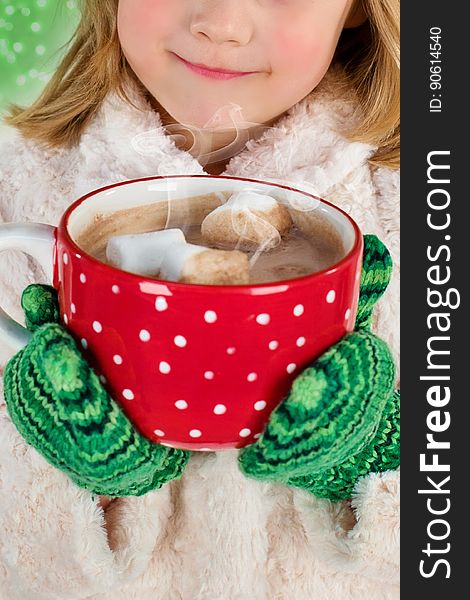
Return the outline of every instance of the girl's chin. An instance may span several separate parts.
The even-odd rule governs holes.
[[[199,104],[194,93],[190,100],[190,106],[187,104],[180,105],[178,102],[176,105],[163,99],[159,105],[168,116],[175,122],[198,128],[221,129],[234,129],[235,123],[242,127],[247,123],[253,122],[250,118],[252,111],[249,111],[238,103],[225,98],[215,102],[214,100],[210,103],[204,102],[203,98]]]
[[[217,132],[232,131],[235,129],[242,129],[247,127],[247,121],[239,119],[239,114],[235,114],[231,117],[221,118],[219,113],[226,110],[223,107],[212,112],[209,111],[196,114],[192,113],[188,114],[183,111],[166,111],[171,118],[168,123],[177,123],[191,128]]]
[[[261,124],[266,121],[259,120],[253,110],[248,110],[239,104],[233,101],[223,100],[217,103],[213,102],[209,105],[202,100],[199,104],[195,95],[191,96],[191,106],[185,105],[181,105],[170,102],[166,102],[164,98],[157,99],[158,97],[152,96],[152,105],[159,113],[165,126],[172,124],[180,124],[190,128],[211,130],[219,132],[228,131],[239,130],[251,128],[256,124]]]

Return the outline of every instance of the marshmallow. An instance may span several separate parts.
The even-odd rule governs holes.
[[[201,232],[206,243],[223,247],[236,247],[245,250],[252,250],[260,248],[267,250],[277,246],[280,242],[282,236],[287,234],[292,224],[291,216],[287,208],[270,196],[247,190],[236,193],[230,197],[228,201],[211,212],[203,221],[201,227]]]
[[[237,251],[214,250],[201,246],[185,243],[176,243],[167,248],[163,257],[159,277],[165,280],[187,283],[211,285],[241,285],[249,283],[249,265],[248,258],[244,253]]]
[[[181,229],[167,229],[154,232],[116,236],[110,238],[106,250],[106,255],[109,262],[122,270],[142,275],[155,276],[159,272],[164,254],[167,249],[177,243],[185,243],[185,236]]]

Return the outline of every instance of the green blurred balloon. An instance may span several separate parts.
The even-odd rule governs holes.
[[[68,42],[79,21],[80,14],[77,0],[0,0],[0,112],[10,102],[26,105],[35,99],[51,76],[64,53],[61,47]]]

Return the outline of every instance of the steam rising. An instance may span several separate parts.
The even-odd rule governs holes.
[[[165,127],[166,134],[178,148],[183,146],[187,140],[180,130],[185,129],[192,135],[193,141],[188,151],[203,167],[211,164],[229,160],[240,152],[252,138],[252,132],[255,131],[258,139],[269,130],[274,130],[276,139],[282,139],[285,134],[283,129],[247,121],[243,118],[242,107],[234,103],[230,103],[218,109],[202,128],[182,123],[171,124]],[[315,210],[321,204],[312,185],[303,180],[291,181],[269,178],[268,182],[282,184],[287,189],[275,189],[275,199],[289,208],[303,212]],[[144,157],[163,158],[165,154],[162,148],[162,132],[160,128],[146,131],[135,136],[130,143],[137,153]],[[254,226],[261,224],[265,230],[267,223],[246,206],[236,211],[244,215],[242,227],[232,211],[232,223],[234,231],[242,238],[256,242],[248,231]],[[281,236],[274,226],[270,225],[268,238],[260,243],[250,258],[250,267],[253,267],[259,257],[268,247],[272,248],[281,244]],[[221,148],[205,153],[200,132],[204,132],[205,147],[213,135],[215,140],[216,133],[233,129],[235,135],[232,141]],[[166,228],[176,226],[184,228],[186,224],[171,222],[171,202],[169,202]],[[266,190],[254,185],[245,189],[266,194]],[[300,195],[297,190],[307,192],[311,197]],[[226,200],[223,195],[218,194],[221,204]],[[292,144],[290,150],[292,154],[296,144]],[[239,249],[240,241],[234,249]]]
[[[234,103],[230,103],[219,108],[201,129],[190,124],[180,123],[170,124],[165,127],[166,135],[172,139],[176,146],[186,143],[186,137],[181,132],[182,128],[192,134],[193,142],[188,151],[203,167],[215,163],[227,160],[238,154],[250,138],[250,130],[254,130],[261,135],[267,130],[275,128],[260,123],[245,121],[242,114],[242,107]],[[151,156],[155,157],[162,156],[161,141],[161,128],[146,131],[135,136],[131,142],[132,146],[137,153],[143,156]],[[211,146],[211,135],[215,137],[217,132],[221,132],[233,129],[235,136],[231,142],[219,149],[208,152],[205,152],[202,146],[200,133],[204,132],[205,145]]]

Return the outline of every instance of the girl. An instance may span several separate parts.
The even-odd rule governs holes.
[[[67,205],[85,192],[117,181],[153,175],[207,173],[289,181],[295,186],[313,186],[316,192],[350,213],[364,232],[375,233],[387,243],[395,262],[392,282],[374,314],[373,328],[398,359],[398,51],[398,0],[93,0],[83,0],[82,19],[67,54],[40,98],[30,108],[13,107],[7,121],[18,133],[0,152],[0,217],[3,222],[31,220],[56,224]],[[100,498],[78,486],[21,439],[2,402],[0,406],[0,529],[0,597],[25,600],[114,599],[217,600],[398,598],[398,471],[372,472],[356,479],[351,502],[333,502],[287,484],[255,481],[240,471],[237,451],[192,454],[180,478],[169,476],[163,486],[138,497]],[[19,295],[27,284],[40,279],[33,261],[19,253],[2,254],[0,306],[19,320]],[[242,468],[249,473],[253,455],[247,455]],[[6,348],[2,350],[2,365],[12,356]]]

